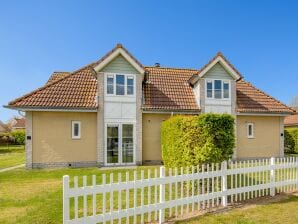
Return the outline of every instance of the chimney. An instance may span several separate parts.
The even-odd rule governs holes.
[[[160,67],[160,63],[156,62],[158,63],[155,63],[155,67]]]

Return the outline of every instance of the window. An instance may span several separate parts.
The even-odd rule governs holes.
[[[128,76],[130,77],[127,77],[127,95],[133,95],[134,93],[134,78],[132,76]]]
[[[207,81],[207,98],[212,98],[213,96],[212,92],[213,94],[213,89],[212,85],[213,87],[212,81]]]
[[[112,95],[123,96],[125,95],[130,96],[134,95],[135,90],[134,81],[134,76],[130,75],[114,74],[110,74],[106,76],[106,94],[108,95]]]
[[[125,76],[123,75],[116,75],[116,95],[124,95],[125,91],[124,93],[125,85]]]
[[[206,80],[206,98],[217,99],[229,99],[230,97],[230,83],[229,81],[217,80]]]
[[[252,123],[248,123],[247,126],[247,137],[250,138],[254,138],[254,124]]]
[[[114,76],[112,75],[108,75],[107,80],[107,94],[114,94]]]
[[[223,85],[223,92],[224,90],[223,94],[223,98],[229,98],[229,83],[228,82],[224,82]]]
[[[72,139],[80,139],[81,137],[81,122],[79,121],[72,121]]]
[[[214,98],[219,99],[223,98],[222,97],[222,81],[220,80],[214,80]]]

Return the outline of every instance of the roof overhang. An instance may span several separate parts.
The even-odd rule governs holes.
[[[95,71],[97,72],[101,70],[102,69],[114,59],[118,56],[120,55],[124,57],[139,73],[144,74],[145,72],[144,68],[137,63],[122,47],[119,47],[109,55],[97,65],[94,68]]]
[[[73,108],[57,107],[53,108],[47,107],[20,107],[10,106],[5,105],[4,107],[10,109],[21,111],[25,111],[23,112],[30,111],[45,111],[62,112],[96,112],[99,110],[96,108]]]
[[[147,108],[142,108],[142,112],[144,113],[148,113],[163,114],[200,114],[201,111],[199,109],[197,110],[190,110],[184,109],[186,110],[178,109],[163,109]]]
[[[212,67],[218,63],[220,63],[229,74],[236,80],[240,79],[241,77],[240,75],[236,73],[234,69],[220,56],[222,55],[218,55],[215,59],[204,68],[203,69],[203,70],[199,72],[199,78],[202,78]]]
[[[270,112],[266,112],[268,113],[262,112],[237,112],[236,115],[241,116],[288,116],[292,114],[290,113],[286,113]]]

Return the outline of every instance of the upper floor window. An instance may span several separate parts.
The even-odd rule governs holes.
[[[206,96],[207,98],[216,99],[229,99],[230,97],[230,83],[229,81],[219,80],[206,80]]]
[[[134,95],[134,85],[134,76],[130,75],[114,74],[108,74],[106,80],[106,91],[107,95],[115,95],[119,96],[130,95]]]

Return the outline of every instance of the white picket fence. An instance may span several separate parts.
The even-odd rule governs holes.
[[[220,164],[201,165],[187,169],[166,169],[161,166],[158,175],[158,169],[148,169],[146,173],[142,170],[140,171],[126,172],[124,181],[123,173],[118,173],[117,181],[115,182],[113,172],[108,177],[104,173],[99,179],[94,175],[87,180],[87,176],[83,176],[82,181],[75,177],[71,182],[68,176],[63,176],[63,223],[73,224],[82,223],[134,223],[157,222],[162,223],[166,220],[179,216],[192,211],[220,207],[250,199],[269,195],[273,197],[276,193],[296,191],[298,188],[298,158],[283,158],[242,161],[238,162],[234,161],[224,162]],[[78,181],[82,182],[80,187]]]

